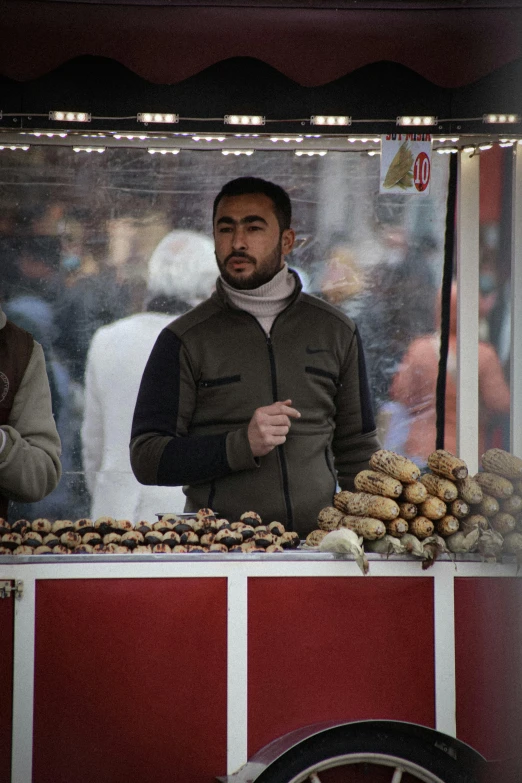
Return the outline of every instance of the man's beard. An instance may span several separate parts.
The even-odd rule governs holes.
[[[261,269],[254,258],[243,252],[233,252],[222,262],[216,257],[219,269],[223,278],[230,286],[239,290],[253,290],[269,282],[281,270],[282,242],[281,237],[277,245],[269,256],[264,260]],[[250,263],[254,264],[254,270],[251,274],[244,278],[235,276],[228,271],[227,264],[230,258],[243,258]]]

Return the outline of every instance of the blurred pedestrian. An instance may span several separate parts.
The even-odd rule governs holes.
[[[101,328],[94,335],[88,353],[85,380],[85,410],[81,434],[84,467],[91,498],[91,517],[109,515],[134,521],[152,518],[156,512],[174,512],[184,510],[185,498],[181,487],[143,486],[135,479],[130,466],[129,445],[132,418],[141,378],[150,353],[159,334],[173,319],[204,299],[211,293],[217,277],[213,242],[203,235],[187,230],[174,230],[164,237],[154,251],[149,262],[145,312],[132,315]]]
[[[411,343],[391,384],[390,395],[393,401],[404,405],[409,421],[408,433],[404,445],[404,454],[421,464],[425,464],[428,456],[436,448],[436,389],[440,348],[440,333],[436,332],[416,339]],[[479,341],[479,454],[486,450],[486,438],[488,423],[493,414],[510,412],[510,394],[496,350],[490,343]],[[451,292],[450,327],[446,383],[444,448],[456,454],[457,404],[457,286],[454,282]]]

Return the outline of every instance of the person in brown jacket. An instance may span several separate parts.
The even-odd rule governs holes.
[[[213,296],[166,327],[159,335],[143,374],[134,415],[131,439],[131,463],[136,479],[145,484],[184,485],[187,512],[208,506],[233,522],[249,509],[258,512],[266,522],[277,520],[304,538],[315,526],[319,509],[331,504],[336,488],[352,489],[355,474],[368,465],[370,455],[379,448],[360,338],[354,322],[334,307],[303,292],[299,276],[284,263],[294,244],[290,199],[282,187],[249,176],[227,183],[215,199],[213,216],[215,251],[220,273]]]
[[[9,499],[24,502],[37,502],[55,490],[61,476],[61,445],[52,411],[51,396],[42,346],[27,332],[9,321],[0,305],[0,517],[7,519]]]

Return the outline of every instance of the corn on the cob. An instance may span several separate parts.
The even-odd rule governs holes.
[[[428,537],[422,541],[422,544],[424,552],[424,559],[422,565],[422,569],[425,570],[433,565],[434,562],[440,554],[449,553],[445,540],[440,536],[435,533],[433,535]]]
[[[481,533],[479,528],[475,527],[467,534],[461,530],[446,538],[446,543],[449,550],[454,553],[465,553],[472,552],[476,550]]]
[[[419,481],[404,485],[401,500],[418,505],[426,499],[428,492],[425,486]]]
[[[319,513],[317,523],[320,530],[328,531],[334,530],[338,528],[343,517],[343,512],[333,507],[324,507]]]
[[[460,521],[460,529],[466,534],[470,532],[475,528],[479,528],[481,530],[487,530],[489,527],[489,520],[484,516],[480,514],[471,514],[465,518]]]
[[[522,481],[519,481],[514,483],[515,492],[520,495],[522,495]]]
[[[512,515],[502,512],[498,512],[491,520],[491,527],[502,535],[506,535],[509,533],[514,531],[516,527],[516,520]]]
[[[402,502],[398,504],[399,506],[399,515],[402,519],[409,520],[414,518],[418,514],[418,510],[416,504],[406,502]]]
[[[441,499],[432,495],[428,494],[426,500],[418,506],[419,515],[426,517],[429,519],[434,520],[440,519],[447,514],[447,506]]]
[[[391,521],[386,524],[387,533],[392,536],[400,538],[401,537],[408,532],[409,528],[408,522],[402,518],[398,517]]]
[[[504,499],[511,496],[514,491],[513,485],[508,479],[493,473],[487,472],[479,472],[474,477],[485,493],[489,494],[498,499]]]
[[[361,570],[364,574],[368,573],[369,565],[360,541],[356,533],[348,528],[343,527],[335,531],[332,531],[321,540],[319,547],[320,551],[334,552],[342,554],[352,554]]]
[[[421,540],[433,534],[434,530],[434,522],[424,516],[418,516],[409,522],[409,532]]]
[[[478,541],[478,549],[483,559],[487,562],[495,562],[500,556],[503,544],[503,536],[497,531],[493,529],[488,529],[488,530],[481,532]]]
[[[482,465],[485,471],[497,474],[507,478],[522,479],[522,459],[502,449],[497,448],[493,448],[488,450],[482,455],[481,460]]]
[[[386,527],[383,521],[378,519],[369,517],[352,515],[345,515],[342,520],[340,527],[345,527],[355,532],[365,540],[373,540],[381,538],[386,534]]]
[[[382,472],[404,483],[410,483],[418,479],[420,475],[420,470],[416,464],[407,458],[390,450],[380,449],[372,454],[369,461],[370,466],[373,470]]]
[[[465,479],[459,480],[456,483],[459,495],[463,500],[469,504],[477,504],[481,502],[483,497],[483,492],[480,486],[469,474]]]
[[[465,518],[470,512],[470,506],[463,500],[458,498],[449,505],[449,511],[451,514],[459,519]]]
[[[503,545],[503,549],[506,553],[511,554],[520,555],[522,552],[522,534],[515,532],[511,532],[504,537]]]
[[[522,514],[520,514],[515,517],[516,523],[516,531],[522,533]]]
[[[517,494],[513,494],[509,498],[500,501],[500,508],[503,512],[514,515],[519,514],[522,510],[522,497]]]
[[[337,492],[334,496],[333,501],[333,506],[340,511],[344,511],[344,503],[350,496],[355,493],[345,490]]]
[[[396,498],[400,496],[403,490],[403,486],[401,482],[390,476],[379,471],[367,470],[362,470],[354,478],[355,487],[360,491],[380,495],[391,498]]]
[[[387,534],[383,538],[364,542],[364,547],[367,552],[379,553],[387,556],[391,554],[406,554],[406,548],[400,539]]]
[[[405,547],[407,553],[415,556],[423,558],[424,556],[424,551],[421,543],[419,539],[414,535],[410,531],[399,540]]]
[[[481,502],[476,505],[475,512],[483,515],[487,517],[491,517],[495,515],[500,509],[500,505],[498,500],[491,495],[483,494],[483,498]]]
[[[449,536],[453,534],[459,530],[459,520],[455,517],[451,515],[446,515],[440,519],[436,523],[436,529],[439,535],[445,537]]]
[[[456,484],[450,480],[432,473],[425,473],[420,479],[430,495],[433,495],[439,498],[445,502],[450,502],[454,500],[458,497],[458,490]]]
[[[452,480],[459,479],[464,479],[468,474],[468,469],[466,463],[451,453],[443,449],[439,449],[431,453],[428,457],[428,467],[435,473]]]
[[[328,531],[319,529],[316,529],[311,532],[306,538],[305,542],[307,546],[314,547],[318,546],[322,539],[326,536]]]
[[[385,520],[390,520],[399,516],[399,506],[395,501],[388,497],[362,492],[348,494],[341,498],[339,493],[334,499],[338,508],[339,508],[346,514],[351,514],[357,516],[365,516]]]

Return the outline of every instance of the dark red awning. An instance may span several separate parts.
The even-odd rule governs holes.
[[[160,84],[175,84],[224,59],[247,56],[264,61],[304,87],[325,84],[370,63],[386,60],[407,66],[438,86],[455,87],[469,84],[504,65],[522,59],[522,7],[515,1],[462,3],[448,2],[357,3],[341,0],[337,9],[312,1],[299,6],[291,2],[271,7],[267,4],[217,5],[211,0],[203,6],[186,1],[184,5],[147,3],[87,2],[72,3],[67,0],[0,0],[0,74],[21,81],[33,79],[80,55],[96,55],[114,59],[148,81]]]

